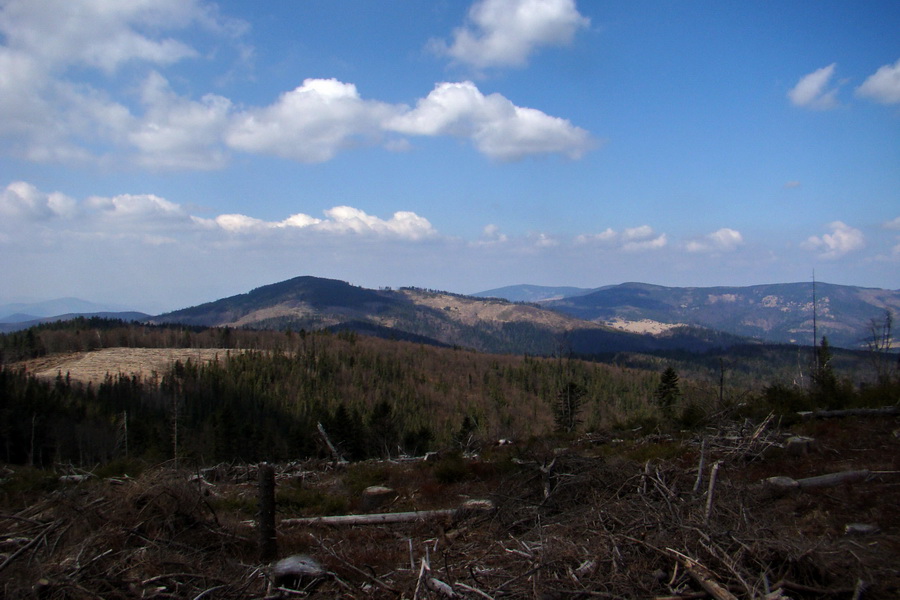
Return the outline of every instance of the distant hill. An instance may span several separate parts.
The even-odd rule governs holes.
[[[90,314],[112,312],[127,312],[131,310],[127,307],[110,304],[96,303],[72,297],[67,297],[32,303],[13,303],[0,305],[0,323],[8,323],[30,321],[42,318],[73,314]]]
[[[543,302],[542,305],[578,318],[598,323],[631,322],[646,320],[663,323],[693,325],[769,342],[813,344],[813,287],[812,282],[731,287],[682,288],[636,283],[628,283],[600,288],[586,294]],[[864,347],[871,319],[883,319],[886,309],[900,314],[900,291],[816,283],[817,337],[827,336],[831,345],[849,348]]]
[[[151,320],[156,323],[178,323],[190,325],[264,328],[286,330],[316,329],[351,330],[370,335],[470,348],[486,352],[548,354],[564,351],[586,354],[680,348],[701,350],[736,343],[733,337],[728,339],[714,332],[696,329],[673,330],[662,336],[637,335],[540,307],[493,298],[483,298],[411,288],[374,290],[354,286],[342,281],[304,276],[254,289],[247,293],[160,315]]]
[[[500,298],[515,302],[535,302],[565,298],[589,293],[594,290],[589,288],[567,287],[568,286],[555,287],[523,284],[498,288],[472,294],[473,297],[492,298]]]
[[[70,313],[41,318],[31,317],[31,320],[12,320],[8,322],[0,322],[0,333],[9,333],[24,330],[33,326],[60,321],[66,321],[81,317],[89,318],[94,317],[106,319],[116,319],[124,321],[144,321],[150,318],[150,315],[141,312],[131,311],[127,311],[119,312],[113,311],[107,312]],[[20,315],[13,315],[17,317]]]

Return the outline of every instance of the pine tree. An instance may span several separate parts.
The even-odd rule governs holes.
[[[657,403],[668,416],[670,414],[674,405],[681,397],[681,392],[679,386],[679,376],[673,367],[670,366],[665,369],[660,378],[660,382],[654,394],[654,397]]]
[[[569,380],[558,393],[556,401],[553,407],[554,419],[557,430],[564,433],[572,433],[581,423],[580,413],[584,403],[584,399],[586,395],[586,391],[582,386]]]

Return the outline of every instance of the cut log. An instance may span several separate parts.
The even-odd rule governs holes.
[[[890,407],[872,408],[864,408],[822,411],[802,411],[797,413],[802,418],[806,420],[816,418],[835,418],[853,416],[871,416],[900,415],[900,406],[888,406]]]
[[[763,480],[764,484],[775,488],[784,489],[809,489],[825,487],[834,487],[839,485],[853,483],[865,480],[870,477],[871,472],[867,470],[852,470],[812,477],[796,480],[792,478],[784,476],[771,477]]]
[[[323,525],[336,526],[375,525],[444,519],[450,519],[477,513],[488,512],[494,509],[493,503],[487,500],[471,500],[464,503],[457,509],[445,509],[425,511],[415,511],[392,513],[383,513],[359,515],[344,515],[282,519],[281,526],[300,526]]]

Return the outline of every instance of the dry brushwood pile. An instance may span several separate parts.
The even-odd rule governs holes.
[[[331,526],[300,521],[295,517],[312,515],[289,504],[278,508],[278,556],[294,558],[278,565],[260,563],[253,512],[246,509],[254,492],[253,471],[229,466],[197,473],[156,467],[135,478],[70,480],[43,494],[5,492],[0,517],[0,585],[3,598],[190,598],[194,599],[281,598],[683,598],[748,599],[809,598],[883,599],[900,597],[900,420],[895,416],[814,420],[783,430],[772,421],[737,424],[679,440],[660,435],[617,439],[595,435],[561,449],[551,444],[516,447],[491,457],[504,465],[491,467],[487,459],[470,459],[455,478],[433,479],[440,464],[401,462],[376,467],[390,484],[394,497],[372,512],[393,512],[454,507],[467,497],[490,498],[494,510],[461,512],[387,524]],[[310,494],[336,493],[352,468],[305,464],[280,470],[278,488],[296,487]],[[359,504],[348,503],[347,512],[358,512]],[[852,472],[850,477],[813,478]]]

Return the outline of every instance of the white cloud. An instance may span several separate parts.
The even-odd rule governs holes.
[[[19,181],[9,184],[0,194],[0,215],[4,215],[9,219],[22,219],[32,221],[39,221],[51,219],[57,217],[69,217],[74,215],[77,210],[76,201],[58,192],[45,194],[29,183]]]
[[[597,234],[582,234],[575,237],[574,241],[576,245],[598,243],[604,245],[613,245],[626,252],[639,252],[660,249],[668,245],[668,238],[665,233],[657,235],[653,228],[648,224],[624,229],[621,233],[609,228]]]
[[[94,210],[105,218],[120,219],[129,219],[142,221],[165,220],[171,219],[186,220],[188,216],[181,206],[153,194],[122,194],[110,198],[95,196],[88,198],[85,203],[86,207]]]
[[[494,159],[510,161],[541,153],[560,153],[572,158],[579,158],[595,144],[587,131],[572,125],[568,120],[550,116],[535,109],[519,107],[500,94],[485,95],[470,81],[456,83],[439,83],[428,96],[417,103],[416,108],[394,118],[387,124],[388,128],[403,134],[432,136],[441,135],[470,138],[481,152]]]
[[[454,30],[452,44],[441,41],[432,41],[432,48],[437,52],[478,68],[512,66],[518,67],[526,64],[530,56],[540,47],[569,45],[578,30],[589,26],[590,20],[579,13],[573,0],[480,0],[471,7],[466,26]]]
[[[900,103],[900,58],[892,65],[885,65],[881,67],[873,74],[866,79],[861,86],[857,88],[856,94],[886,104]]]
[[[361,210],[346,206],[339,206],[325,211],[326,219],[310,226],[316,230],[342,233],[369,234],[382,235],[410,240],[418,240],[433,236],[437,233],[433,228],[428,220],[412,212],[406,211],[396,212],[388,221],[367,214]]]
[[[224,214],[211,219],[194,219],[205,228],[217,227],[230,233],[248,234],[280,231],[285,232],[305,230],[309,232],[325,234],[334,237],[342,237],[347,235],[416,241],[437,236],[437,232],[427,219],[409,211],[398,211],[388,220],[370,215],[359,209],[347,206],[338,206],[324,211],[326,219],[318,219],[302,213],[295,214],[281,221],[271,222],[240,214]]]
[[[84,162],[101,160],[107,143],[114,149],[131,144],[141,151],[149,150],[145,161],[151,166],[162,166],[164,153],[169,152],[171,161],[184,162],[193,169],[199,166],[193,156],[164,139],[173,136],[178,119],[167,123],[159,119],[160,111],[148,112],[149,121],[144,123],[134,117],[126,106],[110,97],[111,91],[100,90],[77,70],[98,70],[108,77],[101,82],[109,87],[114,73],[137,64],[164,66],[189,58],[199,57],[199,52],[189,45],[166,36],[166,32],[196,26],[225,35],[233,35],[240,31],[239,23],[219,18],[214,8],[198,0],[139,0],[124,2],[113,0],[7,0],[0,9],[0,134],[9,150],[32,161]],[[195,138],[193,145],[197,147],[203,138],[194,127],[185,136]],[[161,127],[161,132],[153,135],[153,126]]]
[[[838,106],[836,98],[837,88],[828,88],[836,68],[836,63],[828,65],[802,77],[794,87],[787,94],[792,103],[796,106],[821,110],[828,110]]]
[[[642,239],[633,241],[629,241],[622,245],[622,250],[629,252],[640,252],[644,251],[657,250],[665,247],[668,242],[667,235],[664,233],[658,236],[647,239]]]
[[[223,167],[226,162],[226,155],[222,146],[222,138],[229,122],[232,105],[227,98],[211,94],[204,95],[199,103],[179,96],[172,91],[168,83],[160,74],[152,72],[144,83],[141,96],[146,112],[137,124],[132,127],[127,140],[139,150],[138,163],[153,168],[208,169]]]
[[[642,226],[631,228],[626,228],[622,234],[622,239],[626,241],[642,240],[653,236],[653,228],[648,225],[642,225]]]
[[[729,228],[722,228],[714,232],[709,234],[698,240],[689,241],[686,245],[687,252],[729,252],[733,251],[739,246],[743,244],[743,238],[740,232]]]
[[[863,232],[840,221],[834,221],[827,226],[832,229],[832,233],[809,237],[803,245],[804,248],[819,252],[820,257],[826,259],[840,258],[850,252],[861,249],[865,243]]]
[[[900,230],[900,216],[884,223],[883,226],[885,228],[895,230]]]
[[[31,56],[46,69],[56,69],[75,64],[112,72],[128,61],[136,60],[163,65],[198,55],[195,49],[172,38],[154,38],[140,31],[162,31],[168,29],[186,27],[192,23],[212,24],[214,20],[203,4],[195,0],[140,0],[125,2],[114,0],[79,1],[75,0],[7,0],[0,12],[0,30],[6,39],[6,46]]]
[[[534,246],[538,248],[548,248],[555,247],[559,245],[559,241],[545,233],[541,232],[530,236],[532,238]]]
[[[5,222],[14,234],[30,221],[49,221],[58,217],[80,216],[79,222],[66,225],[89,235],[150,236],[157,240],[165,238],[167,242],[191,234],[215,235],[217,231],[250,236],[257,234],[290,236],[292,232],[304,231],[336,239],[361,238],[410,241],[414,242],[438,237],[438,232],[427,219],[411,211],[397,211],[389,219],[383,219],[349,206],[337,206],[324,211],[324,218],[315,218],[299,212],[280,221],[268,221],[242,214],[222,214],[212,218],[193,217],[183,206],[154,194],[123,194],[111,197],[92,196],[80,203],[60,193],[45,194],[32,185],[24,182],[13,182],[0,193],[0,215],[6,216]]]
[[[580,234],[575,239],[576,244],[585,244],[594,242],[609,243],[616,241],[620,235],[611,228],[608,228],[602,232],[594,234]]]
[[[119,165],[126,160],[148,169],[201,170],[223,168],[234,151],[278,156],[306,163],[324,162],[352,146],[379,144],[392,151],[408,150],[409,140],[399,135],[445,135],[471,138],[477,150],[497,160],[515,160],[535,154],[558,153],[577,159],[593,146],[589,134],[567,121],[531,108],[519,107],[497,93],[486,97],[471,83],[441,84],[412,110],[407,106],[362,98],[353,84],[331,79],[308,79],[267,106],[237,106],[221,95],[205,94],[196,98],[177,93],[160,72],[141,73],[138,68],[162,69],[184,59],[209,60],[194,44],[195,35],[187,43],[168,36],[175,32],[184,38],[202,29],[245,49],[236,39],[243,25],[220,17],[215,7],[200,0],[41,0],[9,0],[0,4],[0,147],[30,161]],[[117,82],[144,78],[138,91]]]
[[[275,104],[259,109],[251,109],[237,116],[236,121],[227,136],[227,142],[233,148],[249,152],[270,154],[309,163],[323,162],[331,159],[341,150],[356,145],[363,140],[369,141],[379,139],[382,133],[382,123],[399,112],[399,108],[380,102],[362,99],[354,85],[331,79],[306,79],[301,86],[282,95]]]

